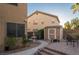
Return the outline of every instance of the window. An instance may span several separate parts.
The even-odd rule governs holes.
[[[25,25],[23,24],[11,23],[7,23],[7,36],[11,36],[18,37],[22,37],[24,35],[25,31]]]
[[[18,3],[8,3],[8,4],[16,6],[18,6]]]
[[[37,23],[35,22],[32,24],[37,25]]]
[[[53,20],[52,23],[55,23]]]
[[[16,24],[14,23],[7,23],[7,36],[16,36]]]
[[[25,29],[24,25],[22,24],[17,24],[17,36],[20,37],[24,35]]]

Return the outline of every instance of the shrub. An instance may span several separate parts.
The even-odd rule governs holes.
[[[44,39],[44,29],[40,29],[42,30],[38,30],[36,33],[37,39]]]
[[[7,50],[14,49],[16,46],[16,38],[14,37],[7,37],[5,40],[5,50],[7,47]]]
[[[25,34],[22,38],[22,43],[24,46],[27,42]]]
[[[26,46],[27,43],[31,42],[31,40],[27,39],[25,35],[22,37],[22,42],[23,46]]]

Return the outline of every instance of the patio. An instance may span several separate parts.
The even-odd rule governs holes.
[[[75,46],[73,48],[73,44],[72,46],[70,42],[67,46],[67,42],[63,41],[64,42],[52,43],[49,45],[47,47],[55,50],[63,52],[69,55],[79,55],[79,46],[76,46],[76,43],[74,43]]]

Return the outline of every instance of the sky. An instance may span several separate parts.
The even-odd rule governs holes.
[[[54,15],[58,16],[58,17],[60,21],[60,25],[64,26],[64,23],[73,19],[74,18],[79,17],[79,13],[77,13],[73,14],[72,8],[71,10],[72,3],[28,3],[28,16],[37,10],[40,11],[48,13]]]

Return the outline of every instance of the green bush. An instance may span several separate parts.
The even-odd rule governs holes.
[[[42,30],[39,30],[35,33],[37,37],[37,39],[44,39],[44,29],[40,29]]]
[[[22,44],[25,45],[27,43],[25,34],[22,38]]]
[[[14,49],[16,46],[16,38],[14,37],[7,37],[5,40],[5,47],[8,47],[10,49]]]
[[[27,43],[31,42],[31,40],[27,39],[25,35],[24,35],[22,39],[22,43],[24,47]]]

